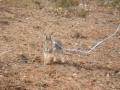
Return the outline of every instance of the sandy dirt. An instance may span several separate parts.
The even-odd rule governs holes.
[[[115,31],[117,27],[118,23],[120,23],[119,15],[116,15],[113,11],[97,5],[96,9],[92,10],[86,18],[86,19],[74,16],[70,17],[58,16],[52,13],[47,1],[42,0],[42,4],[37,2],[35,2],[33,6],[29,6],[29,4],[18,4],[19,2],[16,4],[11,2],[5,2],[2,0],[0,2],[0,90],[120,90],[120,32],[113,38],[107,41],[95,50],[89,55],[79,54],[69,54],[63,56],[67,63],[47,65],[43,65],[43,32],[52,35],[56,39],[60,40],[66,48],[89,48],[97,42],[103,39]]]

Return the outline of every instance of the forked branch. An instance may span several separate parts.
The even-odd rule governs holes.
[[[82,50],[74,49],[70,49],[64,48],[65,51],[70,52],[74,52],[78,53],[89,54],[94,50],[100,45],[114,36],[120,31],[120,24],[119,24],[115,32],[110,35],[107,37],[100,41],[91,48],[88,50]]]

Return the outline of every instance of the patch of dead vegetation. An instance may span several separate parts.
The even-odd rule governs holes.
[[[52,0],[52,4],[53,8],[52,7],[52,12],[58,16],[58,15],[61,16],[69,18],[72,17],[76,17],[77,16],[78,17],[85,18],[89,15],[88,14],[89,11],[84,8],[82,8],[78,5],[80,5],[80,0]]]

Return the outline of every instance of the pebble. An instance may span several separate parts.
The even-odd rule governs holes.
[[[74,72],[72,76],[76,78],[79,76],[75,73]]]

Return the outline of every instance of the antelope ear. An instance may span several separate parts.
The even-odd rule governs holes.
[[[47,36],[46,33],[43,32],[42,34],[45,40],[46,38],[47,40]]]
[[[46,41],[48,38],[46,34],[45,37]]]
[[[52,39],[51,35],[45,35],[45,39],[47,40],[51,40]]]
[[[52,37],[50,33],[48,36],[49,39],[52,39]]]

